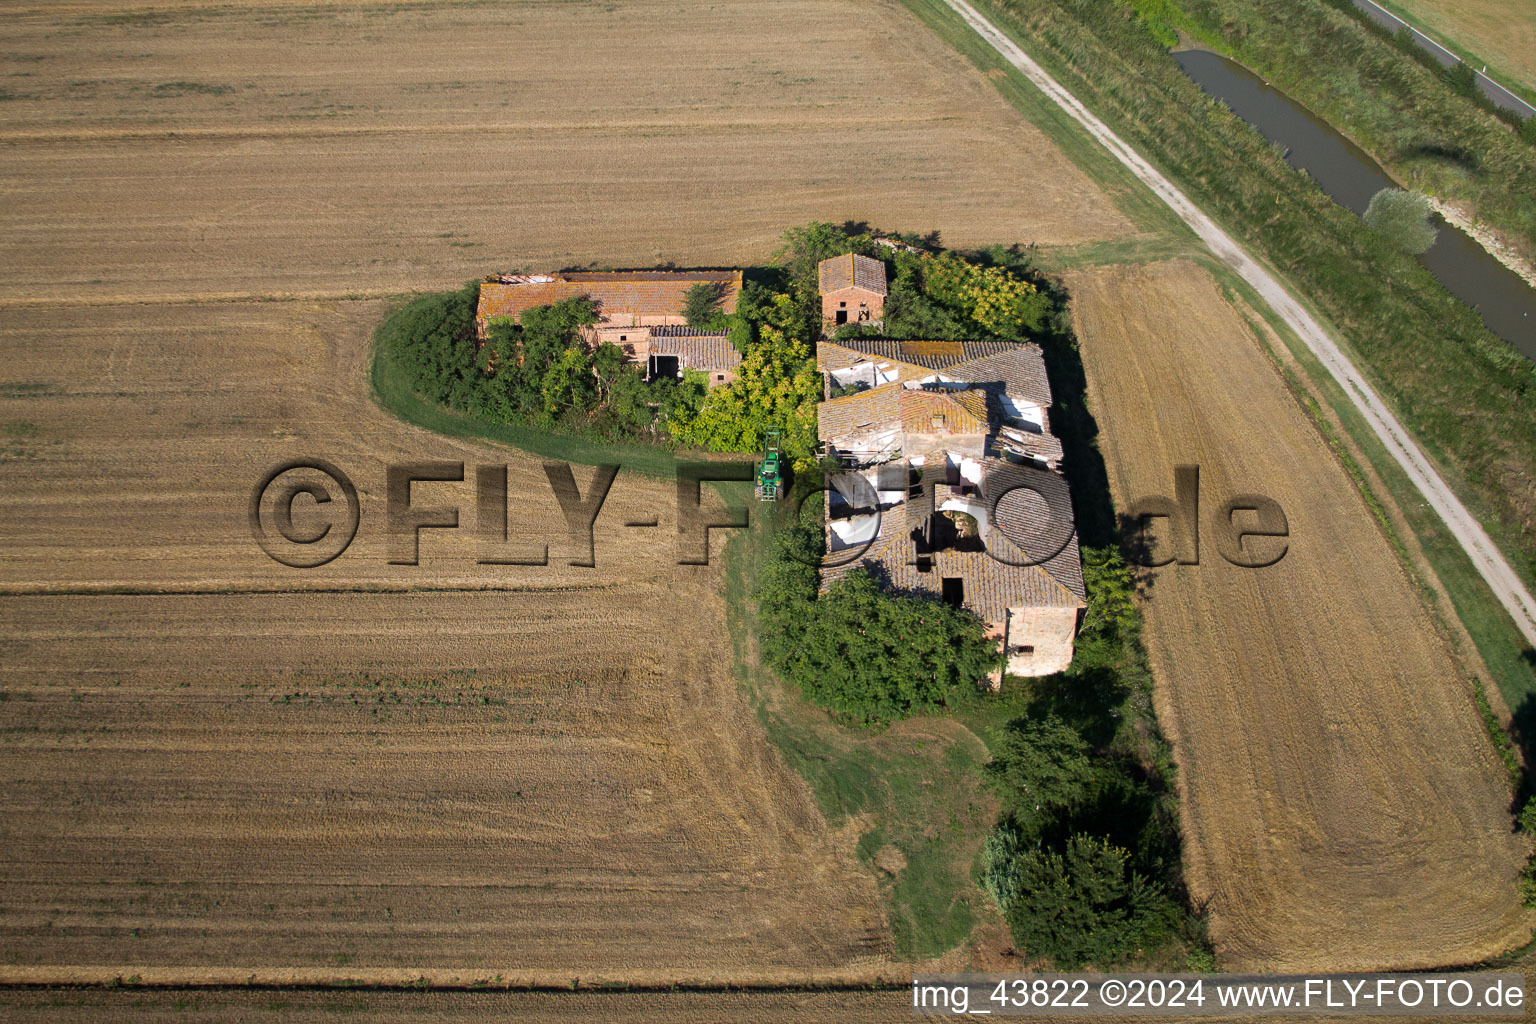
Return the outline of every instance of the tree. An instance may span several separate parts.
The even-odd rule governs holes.
[[[1017,944],[1031,956],[1048,956],[1059,969],[1073,970],[1087,963],[1108,966],[1165,941],[1178,927],[1180,910],[1161,885],[1135,870],[1129,853],[1104,839],[1082,834],[1073,835],[1060,849],[1029,845],[1014,828],[1004,825],[994,832],[985,846],[985,885],[1002,910]]]
[[[723,300],[723,289],[719,284],[712,282],[702,282],[692,286],[685,292],[683,306],[681,312],[688,326],[695,328],[702,328],[718,310]]]
[[[729,340],[737,352],[744,355],[755,341],[755,334],[752,322],[744,316],[737,314],[732,314],[728,319],[728,326],[727,331]]]
[[[1475,95],[1477,82],[1475,71],[1466,62],[1458,61],[1445,70],[1444,75],[1447,81],[1456,91],[1469,96]]]
[[[896,273],[889,283],[884,309],[882,330],[886,337],[902,339],[939,340],[965,340],[973,333],[967,330],[966,322],[947,308],[926,295],[914,259],[898,256]]]
[[[1536,114],[1523,120],[1520,126],[1519,131],[1520,136],[1527,142],[1536,145]]]
[[[879,723],[965,702],[979,693],[978,685],[996,663],[996,642],[986,638],[983,624],[971,613],[934,600],[886,594],[866,571],[853,571],[832,584],[825,596],[815,600],[813,613],[793,625],[791,641],[772,648],[777,657],[773,666],[785,679],[798,685],[810,701],[857,720]]]
[[[1117,633],[1135,628],[1139,621],[1134,602],[1136,585],[1134,571],[1118,547],[1088,548],[1081,551],[1087,604],[1079,633]]]
[[[478,367],[474,317],[478,298],[478,282],[472,282],[459,291],[430,296],[416,300],[390,316],[379,330],[378,344],[395,354],[416,392],[430,402],[445,403],[480,385],[475,377],[484,375]]]
[[[1536,795],[1527,800],[1518,817],[1518,823],[1521,830],[1529,834],[1536,834]]]
[[[992,335],[1010,340],[1023,341],[1041,330],[1050,309],[1050,299],[1033,285],[1000,266],[980,266],[949,251],[935,256],[925,254],[920,258],[924,292],[928,296],[971,320]]]
[[[757,604],[759,641],[764,662],[775,667],[785,666],[799,647],[811,618],[817,614],[817,565],[825,547],[823,531],[797,523],[783,529],[775,539],[773,551],[760,570],[754,596]]]
[[[553,418],[567,411],[583,413],[592,411],[596,398],[596,384],[591,357],[583,346],[577,345],[566,349],[555,359],[542,376],[541,391],[544,413]]]
[[[1074,729],[1056,715],[1048,714],[1037,719],[1021,718],[1010,722],[1000,741],[996,754],[986,768],[992,786],[1019,815],[1032,822],[1078,804],[1089,794],[1095,772],[1088,745]]]
[[[1373,196],[1364,215],[1366,225],[1409,254],[1418,255],[1428,250],[1437,237],[1437,229],[1429,218],[1431,210],[1428,199],[1420,194],[1392,188],[1384,188]]]
[[[597,381],[600,402],[606,403],[611,400],[614,382],[624,373],[626,366],[622,350],[610,343],[604,342],[599,344],[592,357],[592,368]]]
[[[761,312],[767,319],[758,326],[758,340],[744,356],[734,381],[709,391],[696,415],[689,417],[680,412],[671,417],[671,433],[682,443],[721,452],[755,452],[761,449],[767,425],[780,426],[782,450],[793,460],[795,470],[809,468],[818,440],[816,426],[817,404],[821,399],[822,383],[808,344],[781,325],[794,321],[794,305],[789,296],[780,294]]]

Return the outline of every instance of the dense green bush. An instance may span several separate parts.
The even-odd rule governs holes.
[[[1517,820],[1521,830],[1528,834],[1536,834],[1536,796],[1531,796],[1523,806]]]
[[[416,300],[392,314],[380,328],[377,343],[392,350],[412,380],[418,393],[430,401],[462,408],[467,406],[478,388],[483,371],[477,364],[474,317],[478,300],[479,282],[472,282],[459,291],[427,296]]]
[[[712,283],[700,283],[690,287],[685,293],[682,313],[688,326],[696,328],[705,327],[718,312],[722,301],[722,290],[719,285]]]
[[[1048,956],[1057,969],[1072,970],[1089,963],[1100,965],[1117,963],[1162,943],[1179,924],[1183,911],[1162,885],[1137,870],[1129,852],[1100,838],[1080,834],[1071,836],[1059,849],[1034,845],[1012,825],[1003,825],[990,836],[983,853],[987,887],[1001,909],[1017,942],[1033,956]]]
[[[1452,89],[1466,96],[1473,96],[1477,89],[1476,72],[1464,62],[1458,61],[1445,69],[1444,74],[1445,79]]]
[[[850,721],[880,723],[961,704],[977,698],[983,678],[997,663],[996,641],[986,639],[983,625],[974,614],[939,601],[884,593],[869,574],[855,570],[833,584],[824,596],[818,597],[816,563],[823,548],[820,531],[801,524],[783,529],[771,557],[761,571],[756,593],[762,660],[782,678],[800,688],[808,699]]]
[[[1117,548],[1084,550],[1088,600],[1072,666],[1061,676],[1032,683],[1033,697],[1024,715],[1006,724],[994,742],[986,775],[1003,802],[1003,818],[989,841],[983,861],[983,884],[1004,913],[1017,943],[1031,956],[1048,956],[1062,969],[1089,962],[1106,967],[1130,957],[1167,960],[1165,950],[1201,945],[1198,922],[1184,909],[1177,830],[1166,744],[1156,740],[1149,705],[1151,679],[1140,640],[1141,620],[1133,602],[1135,576]]]
[[[1090,792],[1095,772],[1088,745],[1077,731],[1056,715],[1048,713],[1037,719],[1021,718],[1009,723],[993,752],[994,756],[987,768],[993,787],[1019,815],[1037,821],[1081,805]]]
[[[1376,193],[1370,201],[1363,217],[1367,226],[1381,234],[1405,252],[1416,255],[1427,251],[1433,244],[1437,235],[1437,229],[1430,219],[1431,207],[1425,196],[1399,189],[1385,188]]]

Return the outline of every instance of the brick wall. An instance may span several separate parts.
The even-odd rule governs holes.
[[[1021,676],[1042,676],[1065,670],[1071,662],[1079,609],[1056,607],[1010,607],[1005,642],[1009,673]]]
[[[846,313],[846,322],[853,323],[859,322],[862,314],[868,314],[862,318],[868,321],[879,321],[883,315],[884,296],[863,288],[849,287],[822,294],[823,318],[830,324],[836,325],[837,314],[840,310]]]

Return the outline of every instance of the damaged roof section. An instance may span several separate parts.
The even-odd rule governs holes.
[[[719,289],[721,311],[733,313],[742,285],[742,271],[688,271],[642,271],[582,272],[530,275],[498,275],[486,279],[481,285],[477,318],[483,332],[489,320],[507,317],[517,321],[526,309],[549,305],[574,297],[587,296],[596,303],[600,318],[613,322],[681,319],[687,290],[702,283]]]

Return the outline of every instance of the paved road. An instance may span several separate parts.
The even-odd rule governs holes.
[[[1411,31],[1419,45],[1431,54],[1441,66],[1450,67],[1460,62],[1460,58],[1389,11],[1370,0],[1352,0],[1353,4],[1375,22],[1394,33],[1405,27]],[[1498,106],[1511,110],[1527,118],[1536,116],[1536,108],[1511,92],[1479,71],[1475,71],[1477,83],[1483,94]]]
[[[1325,331],[1278,282],[1186,196],[1054,80],[1020,48],[964,0],[945,0],[982,38],[1080,124],[1183,219],[1224,263],[1234,270],[1280,315],[1340,384],[1383,443],[1446,524],[1530,644],[1536,648],[1536,602],[1472,514],[1451,491],[1409,435]]]

